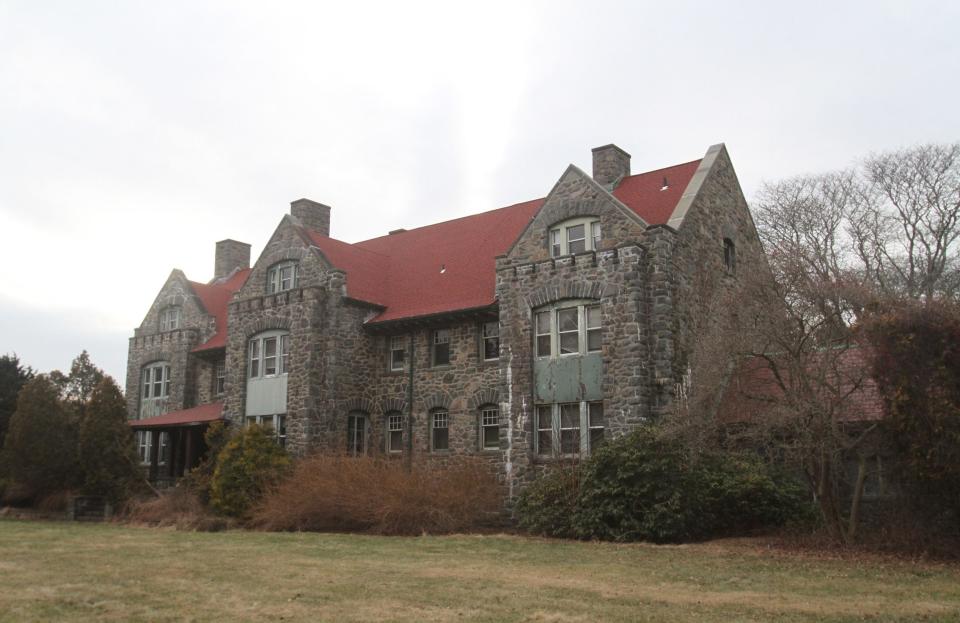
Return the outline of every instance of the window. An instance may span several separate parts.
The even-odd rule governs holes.
[[[215,396],[222,396],[225,392],[226,371],[225,362],[222,360],[217,362],[215,372]]]
[[[586,304],[566,303],[556,308],[535,312],[535,320],[536,357],[552,357],[555,351],[561,356],[584,354],[602,351],[602,314],[599,304]]]
[[[535,317],[536,329],[536,353],[538,357],[548,357],[552,355],[551,342],[551,323],[553,314],[552,311],[543,311],[537,313]]]
[[[289,370],[289,334],[273,332],[259,335],[251,339],[249,343],[249,357],[248,378],[272,377],[287,374]]]
[[[727,273],[733,275],[736,271],[736,251],[734,242],[729,238],[724,238],[723,243],[724,263]]]
[[[603,402],[597,401],[538,405],[536,411],[536,453],[541,456],[574,456],[580,454],[587,454],[602,443],[604,438]]]
[[[136,435],[137,439],[137,447],[139,462],[142,464],[150,464],[151,431],[139,430]]]
[[[286,418],[286,414],[275,414],[271,415],[247,415],[244,422],[248,425],[256,424],[273,429],[275,441],[279,445],[285,448],[287,435],[285,422]]]
[[[431,428],[431,447],[432,451],[445,451],[449,449],[449,413],[445,410],[439,410],[432,413],[430,418]]]
[[[159,432],[159,442],[158,465],[166,465],[169,458],[169,433],[165,432]]]
[[[405,363],[406,349],[404,336],[392,336],[389,340],[389,369],[392,371],[402,371],[405,367]]]
[[[367,416],[359,412],[355,412],[348,415],[347,422],[347,454],[352,457],[366,455],[367,441]]]
[[[285,291],[297,287],[298,283],[298,263],[291,261],[276,264],[267,270],[267,293],[270,294]]]
[[[178,306],[171,306],[162,310],[160,314],[160,331],[169,331],[179,329],[181,325],[181,308]]]
[[[549,244],[551,257],[559,257],[563,255],[574,254],[599,249],[601,238],[600,220],[595,217],[571,219],[557,225],[549,230]]]
[[[386,449],[388,453],[402,453],[403,428],[403,417],[401,413],[397,412],[388,412],[386,415]]]
[[[499,359],[499,325],[498,321],[490,321],[481,324],[481,351],[483,360],[488,361]]]
[[[486,406],[481,409],[480,429],[481,445],[482,449],[487,450],[499,450],[500,446],[500,432],[499,411],[497,407],[493,406]]]
[[[432,348],[432,358],[434,366],[448,365],[450,362],[450,331],[446,329],[442,329],[433,331]]]
[[[142,395],[143,399],[154,399],[165,398],[169,396],[170,386],[170,366],[165,362],[158,362],[148,365],[143,369],[142,380]]]

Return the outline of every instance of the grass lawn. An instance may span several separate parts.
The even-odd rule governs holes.
[[[825,560],[770,552],[738,542],[681,546],[621,545],[540,540],[509,536],[473,536],[398,538],[346,535],[242,532],[200,533],[110,525],[0,520],[0,621],[94,620],[101,621],[580,621],[892,621],[903,620],[960,621],[960,567],[873,560]]]

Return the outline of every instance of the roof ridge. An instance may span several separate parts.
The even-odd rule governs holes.
[[[465,219],[477,217],[512,208],[522,205],[542,200],[543,197],[522,201],[502,207],[496,208],[449,219],[419,226],[393,234],[387,234],[364,240],[352,244],[360,244],[391,237],[395,237],[430,227],[451,223]]]

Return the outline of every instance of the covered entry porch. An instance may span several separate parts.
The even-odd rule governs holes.
[[[129,422],[132,429],[140,433],[141,443],[149,443],[147,447],[140,446],[140,455],[148,472],[148,480],[158,486],[169,486],[200,463],[207,451],[204,436],[209,425],[213,422],[223,419],[222,412],[223,406],[220,402],[202,405],[189,409],[167,413],[159,416]]]

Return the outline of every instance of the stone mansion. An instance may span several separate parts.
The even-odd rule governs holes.
[[[486,457],[512,492],[532,478],[538,464],[589,454],[593,446],[666,411],[697,377],[696,332],[723,325],[724,310],[716,310],[717,291],[738,288],[737,273],[762,265],[762,248],[725,146],[711,146],[702,159],[632,175],[629,154],[612,144],[594,149],[592,177],[571,164],[544,198],[354,243],[330,237],[331,208],[307,199],[294,200],[252,266],[249,244],[226,239],[216,244],[215,273],[208,283],[191,282],[179,269],[172,272],[129,342],[126,395],[132,427],[137,430],[140,455],[155,481],[171,480],[196,464],[204,451],[203,432],[209,423],[222,418],[234,426],[254,422],[272,425],[278,441],[296,455],[311,451],[390,456],[439,464],[467,455]]]

